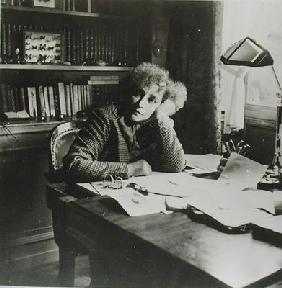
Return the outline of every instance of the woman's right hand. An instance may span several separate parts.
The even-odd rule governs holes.
[[[140,160],[127,164],[128,172],[129,177],[134,176],[144,176],[149,175],[152,173],[152,169],[150,164],[145,160]]]

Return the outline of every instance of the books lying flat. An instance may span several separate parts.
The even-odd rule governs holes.
[[[15,112],[11,111],[12,112],[7,112],[3,113],[9,118],[7,119],[16,119],[14,120],[19,119],[19,120],[22,119],[28,119],[30,118],[29,114],[25,111],[19,111]]]

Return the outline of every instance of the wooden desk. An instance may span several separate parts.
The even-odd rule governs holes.
[[[143,267],[142,273],[147,272],[159,282],[150,282],[152,286],[146,286],[141,282],[136,281],[136,287],[276,287],[280,286],[269,286],[273,283],[282,283],[282,249],[261,241],[253,239],[251,234],[225,234],[203,224],[192,222],[187,215],[180,212],[167,215],[159,214],[137,217],[129,217],[114,207],[110,209],[104,202],[106,198],[100,197],[80,199],[64,195],[65,186],[61,184],[52,184],[47,187],[48,204],[53,213],[55,237],[60,249],[60,278],[63,285],[73,285],[74,258],[76,250],[81,250],[93,255],[105,253],[106,257],[112,257],[113,261],[125,250],[129,253],[141,253],[143,258],[151,261],[150,267]],[[124,266],[119,261],[115,266]]]

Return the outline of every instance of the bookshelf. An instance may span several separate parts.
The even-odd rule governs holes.
[[[30,127],[34,127],[34,131],[38,131],[38,126],[48,130],[62,121],[75,118],[78,111],[86,112],[95,106],[95,101],[102,105],[101,97],[105,99],[105,104],[115,100],[108,95],[112,92],[107,86],[111,86],[115,97],[119,97],[118,88],[108,84],[107,79],[115,75],[121,79],[135,66],[143,61],[148,60],[144,41],[140,41],[144,25],[140,25],[140,19],[131,15],[127,17],[112,14],[107,16],[104,9],[99,10],[99,1],[55,0],[50,2],[55,7],[35,7],[35,1],[17,0],[2,1],[1,12],[0,81],[0,113],[5,113],[9,117],[7,126],[22,132],[30,131]],[[105,82],[89,81],[94,76],[105,78]],[[78,102],[86,102],[74,109],[76,98],[80,98]],[[86,2],[85,11],[79,11],[82,2]],[[56,114],[52,105],[56,106]],[[92,85],[97,82],[101,85]],[[49,125],[44,125],[47,121]]]
[[[143,16],[148,14],[147,6],[141,1],[133,4],[132,1],[92,0],[55,0],[55,8],[41,7],[31,7],[33,2],[49,3],[54,0],[42,1],[38,0],[1,0],[0,67],[0,113],[9,112],[16,113],[24,110],[26,119],[8,119],[8,124],[0,122],[0,185],[1,189],[0,218],[4,228],[5,245],[7,253],[0,256],[4,262],[15,267],[31,266],[37,262],[44,263],[58,258],[57,251],[52,235],[51,216],[46,204],[45,186],[46,182],[44,174],[49,168],[48,149],[50,131],[58,124],[71,119],[78,120],[75,113],[81,110],[89,111],[93,106],[111,102],[120,97],[117,82],[127,75],[132,68],[142,62],[151,60],[150,40],[151,23]],[[26,35],[30,38],[37,38],[39,32],[42,39],[47,33],[60,34],[60,56],[55,63],[42,60],[34,63],[25,60],[26,41],[30,42]],[[42,114],[52,112],[50,88],[56,94],[55,101],[65,103],[66,112],[58,111],[59,104],[54,115],[47,116],[42,119]],[[30,112],[28,88],[34,91],[37,113]],[[65,7],[74,2],[92,3],[91,8],[77,10],[78,6]],[[74,108],[74,103],[69,100],[80,99]],[[48,103],[49,112],[44,107],[45,99]],[[106,7],[111,1],[116,8]],[[65,91],[59,95],[59,86]],[[36,32],[31,36],[24,31]],[[132,6],[136,9],[125,9]],[[43,48],[45,43],[39,43]],[[37,55],[34,50],[33,56]],[[28,46],[32,48],[32,43]]]
[[[129,71],[133,68],[132,67],[110,66],[92,66],[66,65],[45,65],[25,64],[26,65],[18,64],[0,64],[0,69],[1,71],[6,70],[28,70],[49,71],[98,71],[102,72],[106,71],[111,72],[125,72]]]

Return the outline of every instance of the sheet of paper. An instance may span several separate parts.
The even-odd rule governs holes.
[[[220,163],[222,156],[213,154],[196,155],[194,154],[185,154],[185,157],[186,165],[192,168],[198,168],[204,171],[211,171],[209,172],[217,171],[217,169]]]
[[[261,179],[266,172],[267,166],[261,164],[243,156],[236,153],[232,152],[226,164],[226,165],[219,178],[219,180],[225,179],[227,182],[241,189],[248,187],[256,187],[257,184]]]
[[[257,209],[263,209],[274,214],[275,210],[273,197],[273,193],[266,191],[248,188],[255,182],[262,177],[265,171],[265,166],[250,160],[238,154],[234,153],[231,157],[229,164],[226,168],[222,177],[218,180],[213,180],[202,178],[197,178],[184,172],[180,173],[163,173],[153,172],[150,176],[133,177],[123,181],[123,189],[110,189],[106,187],[103,182],[83,183],[78,184],[97,194],[107,195],[115,199],[124,209],[130,216],[143,215],[164,211],[166,205],[176,209],[184,209],[188,206],[193,206],[214,218],[223,224],[234,227],[249,223],[261,212]],[[125,187],[130,183],[134,183],[148,190],[149,196],[144,196],[133,189]]]
[[[101,182],[85,183],[77,183],[77,185],[92,191],[95,195],[108,196],[116,200],[129,216],[139,216],[153,214],[167,211],[166,210],[165,197],[163,196],[151,194],[147,196],[145,196],[131,188],[125,187],[121,189],[112,189],[104,186],[104,184],[101,180]]]
[[[277,216],[269,215],[267,215],[269,216],[261,219],[256,219],[256,221],[253,221],[253,223],[260,227],[268,229],[278,233],[282,234],[282,215]]]
[[[170,197],[166,197],[166,204],[168,208],[172,210],[185,209],[191,206],[195,207],[199,210],[204,214],[208,215],[220,223],[226,226],[234,228],[240,227],[240,226],[252,223],[258,223],[268,217],[269,217],[269,214],[261,210],[253,208],[249,208],[245,209],[244,208],[228,209],[222,209],[218,208],[216,203],[210,203],[198,201],[200,199],[180,198]]]
[[[278,191],[273,191],[273,195],[275,210],[275,214],[278,215],[282,215],[282,191],[280,190],[276,190]]]

